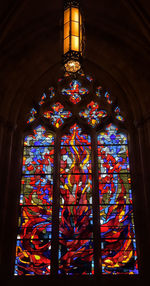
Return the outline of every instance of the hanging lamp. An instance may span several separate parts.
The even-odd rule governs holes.
[[[63,46],[64,44],[63,51],[63,58],[65,70],[66,71],[70,73],[74,73],[80,70],[81,69],[81,65],[83,48],[83,31],[82,18],[79,1],[75,0],[64,0],[64,31],[63,36],[64,34],[63,41]]]

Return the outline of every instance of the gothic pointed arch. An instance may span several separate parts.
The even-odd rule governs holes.
[[[24,142],[20,201],[20,213],[18,223],[18,232],[16,246],[15,275],[48,275],[54,274],[62,275],[127,274],[138,274],[135,231],[132,198],[132,187],[128,149],[128,133],[125,114],[121,111],[116,98],[100,86],[95,86],[94,79],[82,73],[78,73],[74,76],[66,75],[59,79],[56,87],[51,87],[43,93],[40,100],[31,110],[27,117]]]

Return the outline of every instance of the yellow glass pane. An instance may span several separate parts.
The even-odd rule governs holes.
[[[82,17],[80,13],[80,25],[82,25]]]
[[[64,26],[64,39],[69,36],[69,25],[70,27],[69,23],[66,23]]]
[[[77,8],[71,8],[71,20],[74,21],[79,22],[79,9]]]
[[[75,51],[79,51],[79,37],[73,36],[71,36],[71,50]]]
[[[69,51],[69,37],[67,37],[64,41],[64,54]]]
[[[64,24],[68,22],[69,22],[70,18],[70,9],[68,7],[68,9],[64,11]]]
[[[73,22],[72,20],[71,25],[71,35],[78,36],[79,36],[79,23],[77,22]]]
[[[82,53],[82,27],[80,27],[80,50]]]

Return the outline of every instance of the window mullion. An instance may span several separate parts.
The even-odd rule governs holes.
[[[53,199],[52,218],[52,240],[51,259],[51,274],[53,275],[57,275],[58,273],[58,258],[59,238],[59,209],[60,189],[59,182],[60,162],[60,146],[61,138],[60,134],[57,134],[55,138],[55,144],[54,159],[54,163],[53,182]]]
[[[95,275],[100,275],[101,273],[101,254],[100,227],[100,222],[99,203],[99,186],[98,167],[98,159],[97,144],[97,140],[96,133],[93,129],[91,136],[92,164],[92,173],[93,181],[92,179],[93,185],[92,192],[93,200],[92,198],[93,210],[93,225],[94,245],[94,266],[95,272],[94,270]]]

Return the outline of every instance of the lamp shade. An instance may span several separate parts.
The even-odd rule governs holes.
[[[68,0],[69,1],[65,1],[64,10],[64,38],[63,43],[64,45],[63,50],[64,60],[64,64],[66,71],[70,72],[74,72],[78,71],[81,67],[82,47],[82,17],[80,9],[79,2],[78,1],[74,1]]]

